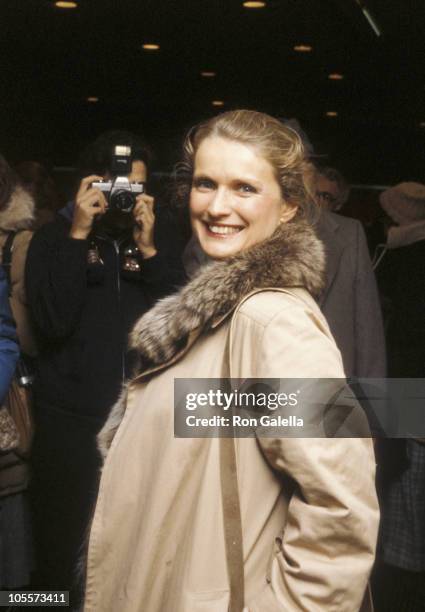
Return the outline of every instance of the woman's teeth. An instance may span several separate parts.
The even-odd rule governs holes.
[[[242,230],[240,229],[242,228],[227,226],[220,226],[208,225],[208,230],[213,233],[222,234],[232,234],[237,233]]]

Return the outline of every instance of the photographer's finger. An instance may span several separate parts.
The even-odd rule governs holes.
[[[147,210],[147,206],[144,200],[140,199],[139,200],[140,196],[136,200],[136,204],[133,210],[133,214],[136,219]]]
[[[103,213],[106,211],[107,205],[105,197],[103,193],[98,189],[92,189],[83,196],[82,196],[78,202],[79,207],[84,209],[95,214],[99,213]]]
[[[145,201],[148,207],[151,211],[153,210],[154,202],[154,197],[147,195],[145,195]]]
[[[154,213],[149,209],[148,208],[145,212],[143,217],[145,222],[148,226],[150,226],[154,224],[155,218]]]
[[[154,201],[154,197],[150,196],[146,194],[140,194],[136,199],[136,206],[141,203],[143,203],[150,208],[153,209]]]
[[[80,197],[90,189],[91,185],[93,182],[102,180],[102,177],[98,175],[89,175],[81,180],[78,192],[76,197],[77,199]]]

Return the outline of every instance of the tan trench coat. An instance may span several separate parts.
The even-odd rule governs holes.
[[[341,358],[318,306],[305,290],[261,290],[239,303],[232,317],[225,317],[183,350],[171,364],[158,368],[154,375],[142,374],[130,384],[126,412],[106,458],[90,538],[87,565],[85,612],[228,612],[229,591],[222,512],[218,439],[173,438],[173,402],[174,378],[220,378],[227,336],[231,331],[230,348],[231,377],[305,377],[344,377]],[[303,611],[352,612],[359,610],[374,558],[378,524],[378,508],[374,484],[375,464],[371,439],[244,439],[235,439],[244,551],[245,610],[251,612]],[[279,477],[278,472],[289,474],[296,486]]]

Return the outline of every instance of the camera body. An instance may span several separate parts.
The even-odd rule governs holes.
[[[135,206],[137,196],[145,192],[145,187],[144,183],[135,182],[131,183],[128,178],[132,168],[131,147],[117,145],[113,151],[111,168],[113,179],[93,182],[91,186],[99,189],[104,193],[110,209],[126,213],[131,213]]]

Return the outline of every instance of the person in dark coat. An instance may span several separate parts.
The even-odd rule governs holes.
[[[377,562],[374,578],[374,596],[377,612],[423,612],[425,608],[425,440],[412,437],[408,439],[378,440],[378,479],[382,517]],[[389,377],[425,379],[425,185],[410,182],[400,184],[383,192],[380,197],[381,206],[393,222],[388,232],[385,250],[381,255],[377,269],[377,275],[381,293],[386,305],[386,330]]]
[[[130,182],[146,182],[149,160],[148,150],[134,135],[123,132],[112,132],[100,137],[85,160],[85,168],[92,173],[82,180],[75,201],[66,207],[54,222],[43,226],[35,235],[29,251],[26,273],[27,291],[39,347],[38,368],[35,387],[36,407],[36,433],[34,443],[34,476],[32,493],[37,554],[37,584],[47,588],[70,589],[74,581],[75,570],[97,490],[99,463],[95,438],[119,392],[122,382],[132,372],[133,356],[127,352],[127,335],[137,318],[149,309],[157,299],[173,291],[185,278],[175,258],[169,257],[166,248],[170,238],[164,234],[164,226],[155,217],[153,198],[145,193],[138,196],[132,213],[111,210],[103,192],[92,186],[92,182],[111,177],[112,153],[116,144],[131,147],[132,159]]]

